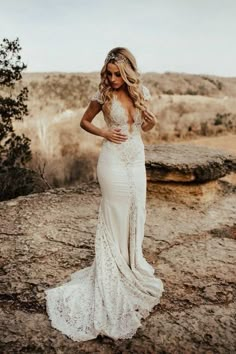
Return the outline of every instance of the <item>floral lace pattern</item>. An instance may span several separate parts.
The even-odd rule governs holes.
[[[54,288],[46,289],[46,301],[47,311],[53,327],[59,330],[75,341],[83,341],[96,338],[98,334],[108,336],[114,339],[131,338],[141,325],[141,319],[146,317],[155,305],[159,303],[164,289],[161,279],[154,276],[154,269],[145,259],[142,252],[142,243],[144,235],[144,226],[146,215],[146,177],[144,147],[140,134],[141,118],[137,109],[132,126],[132,131],[129,130],[127,113],[119,101],[113,99],[109,119],[104,117],[108,127],[119,127],[128,134],[128,139],[119,145],[104,139],[99,157],[97,168],[97,173],[102,192],[102,196],[99,208],[98,220],[95,237],[95,257],[91,266],[73,273],[70,281]]]

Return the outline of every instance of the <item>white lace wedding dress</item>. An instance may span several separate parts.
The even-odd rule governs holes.
[[[95,338],[99,335],[105,335],[114,339],[131,338],[141,325],[141,319],[146,317],[155,305],[159,303],[161,295],[164,290],[162,280],[154,276],[154,269],[145,259],[142,252],[142,244],[144,236],[144,227],[146,215],[146,176],[144,146],[141,136],[141,111],[136,108],[132,131],[129,132],[128,116],[126,110],[118,99],[114,96],[109,118],[104,115],[107,126],[111,128],[118,127],[128,135],[128,139],[120,144],[116,144],[104,139],[97,164],[97,176],[101,188],[102,196],[99,208],[99,214],[95,238],[95,257],[91,266],[73,273],[70,281],[59,286],[46,290],[46,307],[52,326],[60,331],[75,341],[83,341]],[[103,103],[98,90],[91,99]],[[144,86],[142,86],[144,97],[150,99],[149,90]]]

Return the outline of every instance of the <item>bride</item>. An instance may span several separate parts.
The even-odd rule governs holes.
[[[102,145],[97,164],[97,175],[102,195],[100,203],[95,239],[95,257],[91,266],[71,274],[71,280],[59,286],[46,290],[46,307],[52,326],[75,341],[83,341],[95,338],[99,335],[105,335],[114,339],[131,338],[141,325],[141,319],[147,317],[153,307],[159,303],[164,289],[162,281],[154,275],[154,269],[146,260],[143,255],[142,248],[146,215],[146,176],[144,146],[141,136],[141,130],[146,131],[152,129],[156,122],[154,114],[148,110],[149,90],[140,83],[140,76],[134,56],[127,48],[118,47],[111,50],[108,54],[101,72],[101,81],[98,89],[91,98],[89,105],[82,118],[80,126],[88,132],[103,137]],[[102,110],[107,128],[101,129],[92,124],[92,120]]]

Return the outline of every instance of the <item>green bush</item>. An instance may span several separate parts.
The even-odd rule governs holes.
[[[15,133],[13,126],[13,119],[18,120],[23,120],[23,117],[28,114],[26,102],[28,98],[28,89],[24,86],[19,93],[13,96],[13,92],[15,88],[16,82],[22,80],[22,71],[26,68],[25,64],[21,62],[21,57],[19,53],[21,49],[18,37],[14,42],[4,38],[2,43],[0,45],[0,87],[2,94],[0,97],[0,169],[7,167],[23,167],[27,161],[29,161],[32,157],[30,147],[30,139],[23,134],[20,136]]]

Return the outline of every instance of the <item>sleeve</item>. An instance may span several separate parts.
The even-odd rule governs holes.
[[[101,95],[100,91],[98,89],[93,96],[92,95],[91,100],[94,100],[100,103],[101,104],[103,104],[104,103],[102,98]]]
[[[142,85],[142,91],[144,99],[145,100],[149,101],[151,99],[151,95],[149,90],[146,86]]]

